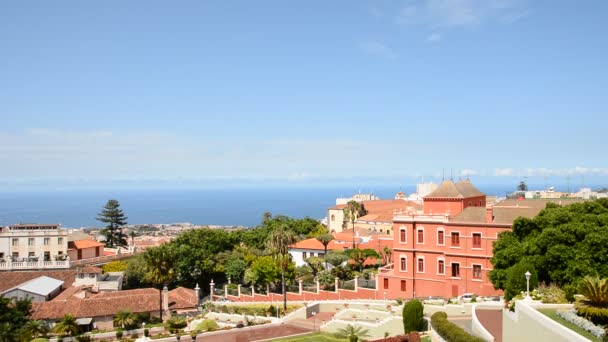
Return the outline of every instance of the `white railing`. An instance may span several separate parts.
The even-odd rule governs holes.
[[[30,270],[39,269],[64,269],[69,268],[69,260],[61,260],[45,261],[41,260],[37,261],[31,261],[23,262],[25,261],[14,262],[9,259],[2,262],[0,262],[0,271],[9,270],[25,270],[32,269]]]

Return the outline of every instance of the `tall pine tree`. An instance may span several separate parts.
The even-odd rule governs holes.
[[[128,245],[126,235],[122,231],[121,227],[127,224],[127,218],[122,210],[118,201],[113,199],[110,199],[103,208],[102,212],[98,214],[97,220],[109,224],[101,231],[106,237],[106,246],[113,248],[115,246],[119,247]]]

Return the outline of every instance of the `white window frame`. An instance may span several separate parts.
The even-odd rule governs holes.
[[[13,238],[11,244],[12,242],[12,246],[14,247],[19,246],[19,238]]]
[[[451,262],[450,265],[451,270],[450,271],[450,278],[453,279],[461,279],[461,270],[462,272],[461,263],[459,262]],[[459,276],[452,276],[453,271],[452,271],[454,263],[458,265],[459,272]]]
[[[400,256],[399,259],[399,268],[400,272],[407,272],[408,260],[407,256]],[[402,269],[402,260],[405,260],[405,269]]]
[[[483,277],[483,265],[481,264],[474,263],[472,264],[471,265],[472,274],[471,277],[472,281],[482,281]],[[475,278],[474,275],[475,275],[474,266],[479,266],[480,268],[480,272],[481,274],[479,278]]]
[[[28,238],[28,246],[35,246],[36,242],[35,243],[35,238]]]
[[[436,241],[438,246],[445,246],[445,242],[446,238],[445,229],[443,227],[439,227],[437,228],[437,232]],[[443,234],[443,242],[441,245],[439,242],[439,232],[442,232]]]
[[[43,241],[44,245],[50,245],[50,237],[45,237]]]
[[[437,273],[435,274],[440,275],[445,275],[446,265],[445,258],[441,257],[440,257],[438,258],[437,259],[437,270],[436,268]],[[443,273],[440,273],[439,270],[439,262],[442,261],[443,261]]]
[[[463,236],[462,235],[460,231],[450,231],[450,248],[459,249],[461,249],[462,244],[461,241]],[[457,233],[459,238],[458,241],[459,241],[459,245],[457,246],[453,246],[452,241],[452,235],[453,233]]]
[[[399,229],[399,243],[407,244],[407,240],[408,236],[407,231],[407,226],[400,226]],[[401,240],[401,234],[402,230],[404,232],[405,240]]]
[[[424,241],[426,240],[425,228],[422,226],[418,227],[417,226],[416,233],[416,244],[420,245],[424,245]],[[419,241],[419,234],[418,236],[419,231],[422,231],[422,242]]]
[[[481,246],[483,246],[482,239],[483,241],[483,236],[482,232],[472,232],[471,235],[471,249],[476,250],[481,250],[483,249]],[[474,236],[475,234],[479,234],[480,235],[480,247],[475,247],[474,246]]]
[[[416,273],[423,274],[425,273],[426,269],[426,263],[425,256],[418,256],[416,262]],[[419,269],[419,261],[422,260],[422,263],[423,269],[421,272]]]

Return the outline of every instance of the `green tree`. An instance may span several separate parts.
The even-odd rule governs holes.
[[[402,313],[403,320],[404,332],[406,334],[413,332],[423,331],[424,326],[423,313],[424,309],[423,304],[418,300],[414,299],[409,301],[404,305]]]
[[[360,339],[370,336],[369,334],[369,330],[363,328],[359,326],[355,326],[348,324],[345,328],[341,328],[337,330],[336,335],[339,338],[347,338],[351,342],[356,342]]]
[[[307,235],[308,238],[316,238],[319,236],[324,235],[329,233],[326,226],[320,223],[318,223],[314,230],[310,231]]]
[[[28,318],[31,313],[31,302],[28,298],[20,300],[14,300],[0,296],[0,341],[18,341],[20,337],[20,328],[24,326],[29,320]]]
[[[344,209],[344,215],[347,220],[352,224],[353,235],[352,236],[353,241],[352,244],[352,249],[356,248],[355,239],[355,223],[359,217],[366,215],[367,211],[362,203],[353,200],[349,201]]]
[[[360,249],[357,248],[353,249],[345,250],[345,254],[354,262],[356,266],[358,266],[360,272],[361,272],[364,264],[369,258],[378,258],[380,257],[376,251],[372,249]]]
[[[124,329],[129,326],[131,326],[135,323],[136,319],[136,317],[131,311],[127,310],[119,310],[115,315],[113,321],[114,325],[116,326],[117,325]]]
[[[537,286],[538,282],[538,276],[535,268],[533,264],[524,260],[522,260],[507,271],[507,277],[505,289],[505,299],[510,300],[521,292],[526,291],[527,287],[527,281],[525,275],[526,272],[530,272],[531,275],[529,280],[530,290],[531,291]]]
[[[281,272],[281,281],[283,300],[284,312],[287,311],[286,284],[286,280],[285,278],[288,266],[291,264],[291,258],[288,249],[289,245],[294,244],[297,240],[296,236],[292,230],[285,224],[276,227],[270,234],[267,241],[267,244],[269,248],[274,254],[275,259],[279,265]]]
[[[335,239],[334,238],[333,235],[329,234],[325,233],[327,234],[322,234],[317,236],[316,239],[323,244],[324,248],[324,258],[327,254],[327,249],[330,242]]]
[[[23,335],[28,339],[35,338],[39,336],[45,336],[49,330],[45,322],[38,320],[30,320],[23,325],[22,330]]]
[[[103,208],[102,212],[98,214],[97,220],[107,224],[106,228],[101,231],[106,237],[106,246],[111,248],[118,247],[127,246],[126,236],[122,231],[121,227],[127,224],[127,218],[122,210],[118,201],[110,198]]]
[[[53,327],[52,332],[61,335],[76,336],[79,332],[79,327],[74,316],[70,314],[67,314]]]
[[[385,265],[389,264],[391,261],[392,250],[391,249],[389,246],[385,246],[382,251],[382,255],[381,255],[384,266]]]
[[[325,261],[330,264],[336,267],[337,267],[344,263],[344,262],[349,260],[349,258],[345,253],[344,251],[333,250],[331,251],[325,255]]]
[[[136,231],[135,230],[131,230],[129,233],[129,235],[131,239],[131,245],[134,246],[135,244],[134,245],[134,240],[137,235]]]
[[[244,260],[240,259],[233,258],[228,260],[225,266],[225,272],[226,276],[239,282],[242,278],[246,269],[247,269],[247,264]]]
[[[323,264],[323,259],[318,257],[310,257],[306,259],[305,260],[305,261],[310,268],[311,268],[313,276],[316,277],[318,273],[324,269]]]
[[[548,284],[554,283],[566,290],[574,288],[583,277],[589,275],[608,276],[608,199],[590,201],[562,206],[550,203],[534,219],[519,218],[514,221],[512,231],[500,232],[498,240],[494,242],[493,256],[491,260],[494,269],[489,272],[489,277],[495,288],[504,290],[507,284],[507,277],[509,269],[524,259],[533,265],[538,273],[538,281]]]
[[[146,279],[152,283],[157,285],[159,289],[159,311],[161,321],[162,319],[162,289],[163,285],[171,283],[175,278],[175,270],[176,256],[174,251],[170,245],[165,244],[160,246],[147,249],[144,254],[144,258],[146,266],[146,274],[145,272]]]
[[[270,256],[262,256],[253,261],[251,266],[246,273],[245,280],[249,283],[260,285],[264,285],[277,282],[280,278],[281,274],[281,270],[275,260]]]

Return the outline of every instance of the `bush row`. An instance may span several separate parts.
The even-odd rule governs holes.
[[[447,320],[447,314],[444,312],[437,312],[431,316],[431,324],[433,328],[445,341],[450,342],[484,342],[484,340],[475,336],[471,335],[466,332],[460,327],[452,323]]]
[[[282,311],[282,305],[276,306],[264,304],[252,304],[248,305],[211,305],[207,308],[211,311],[222,313],[251,315],[264,316],[266,315],[275,316],[278,310]],[[287,304],[287,314],[298,309],[303,306],[300,304]]]
[[[595,336],[601,339],[604,335],[604,328],[597,326],[590,321],[582,317],[578,316],[574,310],[561,311],[559,310],[555,313],[559,316],[581,328],[589,332]]]

